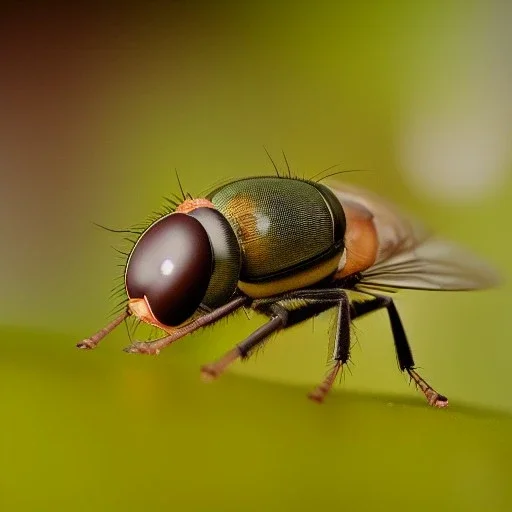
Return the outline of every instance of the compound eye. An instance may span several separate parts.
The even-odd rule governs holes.
[[[177,326],[189,318],[196,310],[205,295],[212,273],[212,251],[208,235],[198,220],[185,214],[176,213],[167,216],[156,222],[140,236],[129,258],[126,273],[126,287],[129,298],[146,298],[156,319],[165,326]]]

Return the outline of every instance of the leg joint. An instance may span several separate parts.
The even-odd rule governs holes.
[[[288,310],[284,307],[277,303],[276,303],[269,305],[268,310],[271,314],[271,316],[280,318],[282,322],[282,326],[284,327],[287,325],[288,321],[289,314]]]
[[[375,299],[382,307],[386,307],[387,308],[393,304],[393,300],[391,297],[383,295],[379,295],[375,297]]]

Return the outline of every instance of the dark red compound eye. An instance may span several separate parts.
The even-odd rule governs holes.
[[[185,214],[176,213],[165,217],[155,223],[141,235],[130,256],[126,273],[126,287],[129,298],[142,298],[146,296],[155,318],[161,323],[168,326],[176,326],[182,323],[192,315],[200,304],[207,290],[212,273],[212,251],[208,235],[199,221]]]

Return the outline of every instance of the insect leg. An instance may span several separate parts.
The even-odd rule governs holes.
[[[209,380],[217,377],[233,362],[239,358],[246,358],[252,349],[264,341],[268,335],[280,329],[287,328],[319,314],[337,304],[339,309],[336,337],[332,357],[334,364],[324,382],[315,389],[309,396],[315,401],[322,402],[332,385],[339,371],[349,358],[350,342],[350,303],[345,291],[341,289],[310,289],[306,290],[300,290],[278,297],[255,301],[254,308],[270,316],[271,320],[264,325],[214,363],[203,366],[202,371],[203,376]]]
[[[348,361],[350,356],[350,325],[351,317],[350,302],[346,291],[340,288],[330,288],[328,289],[310,289],[294,291],[289,294],[291,300],[303,299],[311,301],[310,309],[315,303],[324,304],[338,304],[338,313],[333,352],[330,359],[334,363],[323,382],[314,389],[307,397],[321,404],[332,387],[339,372]],[[310,317],[318,313],[314,312]]]
[[[354,319],[380,309],[386,309],[388,314],[391,326],[396,352],[399,367],[401,371],[414,367],[414,361],[411,349],[406,336],[404,328],[393,300],[389,297],[380,295],[371,300],[363,302],[352,302],[352,318]]]
[[[401,371],[407,371],[410,377],[421,390],[425,396],[430,405],[438,407],[446,407],[448,404],[448,398],[434,390],[416,371],[411,349],[408,342],[402,322],[396,307],[392,298],[387,296],[373,295],[374,299],[363,302],[353,302],[351,307],[352,311],[352,319],[359,317],[379,309],[385,308],[387,311],[393,335],[398,364]]]
[[[339,297],[338,313],[334,349],[331,358],[334,364],[326,377],[307,397],[321,404],[333,385],[339,372],[348,361],[350,356],[350,303],[345,292]]]
[[[125,352],[147,354],[151,355],[158,354],[161,350],[175,341],[191,333],[200,328],[214,323],[224,317],[234,312],[250,302],[252,300],[245,296],[239,296],[228,303],[198,318],[185,326],[176,328],[171,334],[156,340],[149,342],[142,342],[136,341],[124,349]]]
[[[285,309],[277,305],[270,306],[271,319],[265,324],[252,333],[243,341],[236,346],[215,362],[202,366],[201,371],[203,379],[209,381],[214,379],[220,375],[230,364],[239,358],[246,358],[252,349],[261,343],[272,333],[286,326],[287,322],[287,313]]]
[[[80,342],[76,344],[76,347],[82,349],[94,349],[99,343],[102,339],[112,331],[128,317],[130,313],[126,310],[121,314],[117,317],[105,327],[90,337],[85,339]]]

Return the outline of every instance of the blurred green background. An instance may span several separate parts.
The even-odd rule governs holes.
[[[1,284],[4,294],[0,319],[3,348],[0,358],[0,510],[189,510],[193,511],[346,509],[351,510],[510,510],[512,506],[512,356],[509,276],[512,118],[511,3],[496,1],[449,2],[169,2],[53,4],[47,2],[6,4],[0,23],[0,144]],[[433,410],[398,371],[385,313],[357,322],[352,369],[321,408],[309,402],[304,395],[324,377],[329,313],[272,340],[252,361],[238,365],[211,386],[200,382],[198,369],[256,328],[263,319],[240,316],[181,341],[156,358],[126,355],[120,349],[130,342],[122,326],[96,352],[77,352],[73,344],[105,325],[112,305],[107,296],[120,270],[112,248],[123,241],[92,226],[93,221],[120,228],[139,222],[161,205],[161,196],[178,191],[173,169],[178,168],[185,188],[196,195],[220,179],[273,172],[262,145],[278,160],[283,148],[296,174],[308,176],[339,162],[341,169],[369,169],[374,172],[347,175],[346,179],[390,197],[440,233],[467,246],[497,267],[506,279],[502,289],[471,293],[403,292],[396,299],[423,375],[452,400],[449,410]]]

